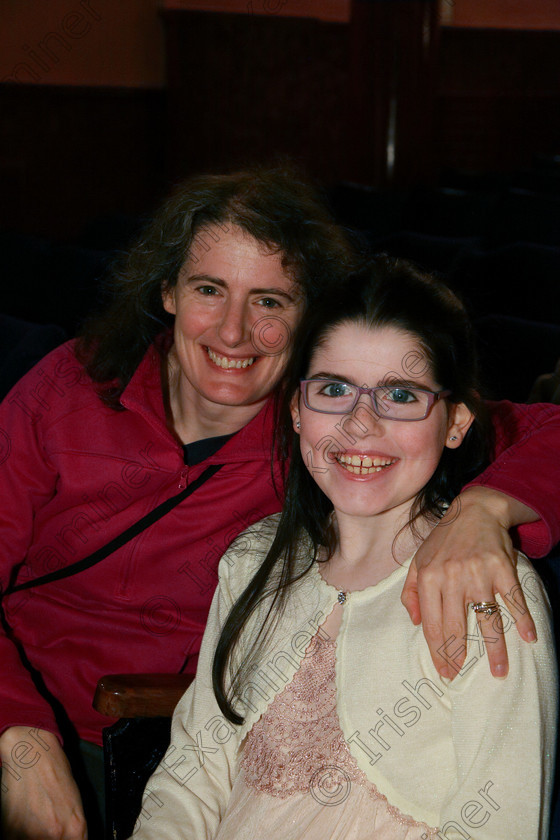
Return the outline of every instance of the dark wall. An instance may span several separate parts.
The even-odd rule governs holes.
[[[532,165],[535,154],[560,154],[560,32],[531,32],[448,28],[441,31],[434,143],[440,165],[468,169],[505,172]]]
[[[164,189],[165,129],[165,96],[163,92],[108,88],[96,89],[16,85],[3,85],[0,91],[0,227],[40,235],[69,239],[78,234],[90,218],[109,212],[137,214],[149,212]]]
[[[165,16],[170,106],[171,163],[175,172],[193,164],[205,167],[229,165],[284,153],[300,159],[315,176],[330,184],[345,179],[382,186],[406,186],[416,182],[425,183],[431,176],[431,118],[438,5],[432,0],[393,0],[389,3],[354,0],[350,22],[340,24],[282,17],[170,12]]]
[[[345,178],[379,187],[411,187],[436,183],[440,169],[449,167],[503,172],[532,165],[535,154],[557,154],[560,149],[560,33],[454,29],[434,27],[433,4],[428,0],[376,3],[355,0],[351,24],[262,16],[171,12],[164,18],[168,59],[168,91],[16,85],[0,87],[0,227],[64,239],[76,237],[91,217],[114,212],[138,215],[149,212],[174,180],[200,169],[217,169],[285,153],[297,158],[328,185]],[[390,130],[396,157],[391,175],[385,157]],[[437,47],[428,61],[423,58],[423,45],[428,40]]]
[[[350,49],[349,27],[344,24],[278,17],[180,12],[167,14],[165,20],[170,110],[170,166],[176,175],[198,169],[222,168],[268,158],[275,154],[286,154],[299,159],[322,179],[337,179],[344,171],[344,158],[348,151],[347,142]]]

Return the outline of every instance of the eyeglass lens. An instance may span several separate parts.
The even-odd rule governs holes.
[[[426,414],[430,403],[430,393],[419,389],[394,385],[377,388],[373,393],[375,409],[378,414],[389,418],[414,420],[423,418]],[[345,382],[333,380],[317,380],[307,382],[307,400],[309,407],[313,410],[326,413],[343,414],[352,411],[361,393],[357,387]]]

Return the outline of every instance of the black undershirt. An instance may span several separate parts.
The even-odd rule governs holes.
[[[207,438],[192,443],[183,445],[184,459],[184,463],[188,466],[194,466],[200,463],[214,454],[226,444],[234,434]]]

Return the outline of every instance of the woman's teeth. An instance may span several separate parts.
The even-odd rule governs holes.
[[[250,357],[242,360],[238,359],[229,359],[228,357],[220,356],[215,353],[209,348],[207,348],[207,352],[213,363],[222,368],[226,369],[235,368],[239,369],[248,367],[254,363],[256,357]]]
[[[383,468],[395,463],[395,459],[380,457],[376,457],[342,454],[335,456],[337,461],[346,469],[350,472],[356,474],[370,474],[376,472],[380,472]]]

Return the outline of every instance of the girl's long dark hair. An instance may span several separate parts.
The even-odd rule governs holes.
[[[120,397],[147,349],[157,336],[172,325],[173,319],[163,308],[162,291],[175,287],[181,269],[197,236],[207,250],[213,236],[207,229],[212,226],[214,237],[233,224],[282,255],[283,266],[300,286],[308,305],[313,305],[330,276],[337,276],[341,265],[349,263],[351,251],[342,229],[335,224],[320,195],[304,174],[291,163],[272,167],[259,166],[225,175],[197,175],[179,185],[174,194],[159,210],[131,249],[114,268],[108,284],[112,300],[105,312],[90,319],[77,343],[76,354],[99,389],[100,397],[113,409],[120,409]]]
[[[310,569],[323,545],[329,558],[337,545],[331,522],[332,504],[316,483],[304,462],[292,425],[290,403],[299,386],[299,380],[306,377],[313,354],[334,328],[343,323],[356,323],[371,328],[392,326],[413,334],[426,357],[403,360],[418,372],[418,364],[426,363],[437,382],[451,392],[450,401],[465,403],[476,417],[459,449],[445,449],[435,472],[416,499],[411,512],[410,526],[423,517],[436,522],[465,483],[480,472],[486,463],[489,440],[488,427],[478,394],[477,365],[471,324],[462,303],[445,285],[406,262],[381,255],[371,260],[325,296],[320,305],[304,319],[295,338],[293,355],[288,369],[282,407],[281,447],[285,456],[292,454],[287,480],[285,503],[275,538],[260,568],[234,606],[224,626],[214,658],[213,677],[214,690],[220,708],[230,721],[239,724],[244,720],[233,707],[256,659],[282,612],[290,586]],[[253,611],[266,599],[269,605],[263,624],[237,671],[232,666],[232,653]],[[303,537],[312,545],[311,560],[302,569],[297,547]]]

